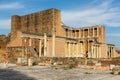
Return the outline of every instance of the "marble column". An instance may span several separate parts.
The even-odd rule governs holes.
[[[81,51],[83,55],[84,53],[84,43],[82,41],[81,46]]]
[[[72,43],[72,57],[74,57],[74,52],[75,46],[74,48],[74,43]]]
[[[71,56],[71,52],[70,49],[71,51],[70,47],[71,49],[70,45],[71,47],[70,43],[69,41],[68,46],[69,50],[68,48],[69,52],[68,51],[69,55],[69,58]]]
[[[97,55],[96,46],[95,44],[94,47],[94,58],[98,58],[95,56]]]
[[[99,46],[97,44],[97,58],[99,58]]]
[[[41,40],[39,40],[39,57],[41,57]]]
[[[115,47],[113,47],[113,53],[112,51],[113,56],[112,56],[114,59],[115,55],[114,57],[115,53]]]
[[[78,49],[79,43],[77,43],[76,46],[77,48],[76,53],[76,57],[78,57],[78,53],[79,53]]]
[[[91,47],[91,58],[93,58],[93,44]]]
[[[99,46],[99,58],[103,58],[100,56],[102,55],[101,52],[101,46]]]
[[[65,42],[65,55],[63,56],[67,57],[68,56],[67,53],[67,42]]]
[[[32,40],[33,39],[29,38],[29,46],[32,46]]]
[[[25,42],[23,37],[22,39],[22,50],[21,57],[23,58],[24,57],[25,49]]]
[[[47,53],[47,36],[45,32],[44,34],[44,53],[45,57]]]
[[[110,57],[110,45],[109,47],[109,59]]]
[[[88,45],[88,57],[90,57],[90,43],[88,39],[87,43],[88,43],[87,47]]]
[[[49,41],[50,40],[47,40],[47,56],[51,56],[50,53],[49,48],[50,50]]]
[[[53,30],[52,39],[52,57],[55,57],[55,32]]]

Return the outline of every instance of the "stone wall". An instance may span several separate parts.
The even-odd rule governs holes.
[[[46,10],[45,10],[38,12],[22,16],[20,16],[16,15],[12,16],[12,20],[11,24],[12,22],[11,32],[13,32],[17,30],[18,30],[25,32],[32,33],[36,33],[40,34],[38,33],[45,34],[43,33],[51,34],[53,26],[54,28],[54,26],[58,26],[62,25],[60,24],[61,22],[60,15],[61,17],[60,12],[60,11],[56,9],[52,9],[54,8]]]
[[[6,46],[8,42],[8,37],[5,35],[0,35],[0,50],[6,50]]]
[[[6,46],[8,42],[8,37],[7,37],[4,35],[0,35],[0,62],[5,62],[9,59],[7,59]]]
[[[45,65],[50,65],[59,64],[66,65],[73,64],[75,66],[81,65],[85,65],[85,59],[84,58],[80,58],[79,56],[79,58],[73,57],[40,57],[37,62],[39,65],[39,63],[43,63]],[[92,60],[87,60],[87,65],[93,65],[95,64],[90,61]]]

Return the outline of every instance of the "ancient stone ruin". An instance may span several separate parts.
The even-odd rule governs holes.
[[[3,35],[0,36],[0,55],[5,56],[6,61],[7,59],[11,61],[11,62],[15,62],[18,60],[19,64],[22,60],[22,62],[25,62],[29,60],[31,62],[30,58],[33,59],[35,59],[36,63],[42,63],[43,62],[47,64],[52,64],[52,62],[59,61],[66,64],[69,63],[75,63],[75,65],[84,64],[87,59],[87,64],[95,65],[95,63],[88,60],[90,59],[98,59],[96,60],[103,59],[110,59],[118,57],[120,57],[120,54],[116,51],[115,46],[114,44],[108,44],[106,43],[106,39],[105,26],[101,25],[93,26],[89,26],[77,28],[72,27],[68,26],[62,22],[61,17],[61,11],[57,9],[52,8],[52,9],[45,10],[38,12],[21,16],[17,15],[13,15],[11,19],[11,31],[8,37],[7,37]]]

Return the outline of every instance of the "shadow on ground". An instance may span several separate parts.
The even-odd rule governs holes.
[[[21,73],[22,72],[15,71],[12,69],[0,69],[0,80],[35,80],[35,79],[26,75]]]

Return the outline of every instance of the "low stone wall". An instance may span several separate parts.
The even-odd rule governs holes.
[[[120,67],[120,59],[112,59],[102,60],[103,59],[97,61],[101,63],[101,66],[107,66],[112,64],[113,65],[119,65]]]
[[[40,57],[37,61],[37,63],[43,65],[41,64],[45,65],[49,65],[60,64],[64,65],[69,64],[67,65],[71,64],[75,66],[81,65],[85,65],[86,63],[86,59],[82,58],[72,57]],[[92,63],[92,60],[88,59],[87,60],[87,65],[94,65],[94,63]]]
[[[44,65],[42,66],[51,65],[73,65],[74,67],[78,67],[92,69],[106,70],[110,70],[110,65],[113,64],[118,65],[116,64],[120,63],[120,60],[108,60],[100,59],[102,60],[98,59],[100,60],[94,59],[86,59],[82,58],[70,57],[40,57],[37,61],[38,65]]]

